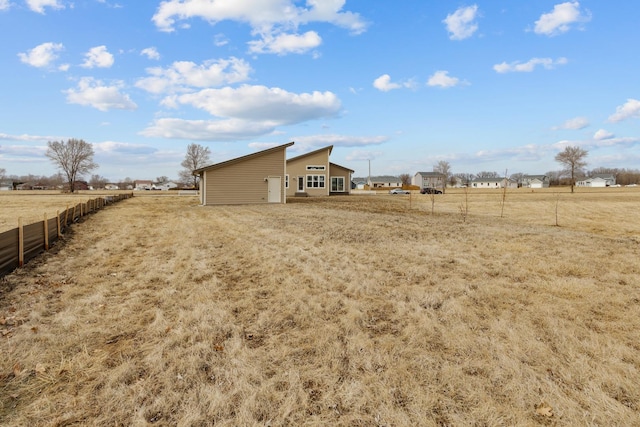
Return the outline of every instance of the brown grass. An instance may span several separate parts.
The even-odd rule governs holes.
[[[73,237],[0,283],[0,425],[312,425],[377,426],[498,425],[623,426],[640,424],[640,288],[638,191],[611,191],[559,194],[560,227],[554,226],[557,196],[551,191],[507,192],[504,218],[500,218],[500,192],[470,193],[468,220],[463,224],[459,209],[463,193],[450,191],[436,200],[434,216],[428,196],[374,196],[297,199],[286,205],[202,207],[191,197],[138,197],[113,205],[73,227]]]

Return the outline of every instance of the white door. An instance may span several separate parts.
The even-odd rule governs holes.
[[[281,203],[281,177],[268,177],[268,203]]]

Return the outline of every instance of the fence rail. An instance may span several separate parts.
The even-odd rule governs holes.
[[[50,248],[63,234],[70,225],[89,214],[94,213],[108,205],[133,197],[133,193],[107,195],[68,207],[62,212],[58,211],[55,217],[48,219],[45,213],[43,220],[25,226],[19,218],[17,228],[0,233],[0,278],[17,268],[22,267],[24,263]]]

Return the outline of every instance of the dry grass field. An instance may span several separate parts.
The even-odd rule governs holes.
[[[460,214],[466,195],[461,189],[437,196],[432,209],[430,196],[359,196],[293,200],[286,205],[201,207],[193,197],[136,197],[110,206],[75,225],[61,244],[0,281],[0,425],[15,426],[209,426],[640,426],[640,190],[621,188],[577,193],[521,190],[508,192],[501,218],[501,193],[468,191],[466,223]]]

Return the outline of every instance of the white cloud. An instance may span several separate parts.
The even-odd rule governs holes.
[[[331,134],[323,134],[319,135],[300,136],[293,138],[296,144],[295,147],[298,147],[294,151],[306,151],[313,148],[331,145],[338,147],[359,147],[364,146],[379,145],[389,141],[389,137],[385,136],[355,136]]]
[[[230,117],[248,120],[265,121],[273,121],[279,124],[291,124],[319,118],[335,116],[341,108],[341,103],[337,96],[330,92],[294,93],[278,88],[270,88],[263,86],[244,85],[236,89],[229,87],[218,89],[205,89],[199,92],[181,95],[176,98],[176,102],[204,110],[217,117]]]
[[[102,45],[91,48],[85,55],[85,62],[81,66],[85,68],[92,68],[96,67],[103,68],[108,68],[112,66],[114,62],[114,58],[112,54],[108,52],[106,46]]]
[[[165,105],[189,105],[207,112],[219,119],[209,120],[185,120],[174,118],[160,119],[141,133],[146,136],[219,141],[246,139],[275,132],[279,126],[296,124],[311,120],[336,116],[341,108],[340,100],[332,92],[291,93],[279,88],[270,88],[263,86],[244,85],[238,88],[206,89],[197,92],[169,97],[165,99]]]
[[[44,136],[24,134],[20,135],[15,135],[0,133],[0,140],[30,142],[36,141],[37,142],[45,142],[64,139],[63,137],[55,136]]]
[[[594,133],[593,139],[600,141],[600,140],[604,140],[613,138],[615,135],[612,133],[603,129],[600,129]]]
[[[252,70],[249,64],[242,59],[232,57],[228,59],[212,60],[206,61],[201,65],[188,61],[175,62],[168,68],[155,67],[145,70],[152,76],[140,79],[136,82],[136,86],[149,92],[157,94],[179,92],[183,92],[191,88],[207,88],[219,86],[226,84],[239,83],[247,80]]]
[[[155,60],[159,60],[160,59],[160,55],[156,48],[154,47],[148,47],[150,48],[146,48],[141,51],[141,55],[145,56],[149,59]]]
[[[569,62],[566,58],[561,57],[555,60],[551,58],[531,58],[527,63],[514,62],[508,63],[504,62],[493,66],[494,70],[499,73],[516,72],[532,72],[539,65],[543,66],[546,69],[554,69],[558,65],[564,65]]]
[[[100,80],[96,80],[90,77],[85,77],[80,80],[76,89],[70,89],[64,92],[67,94],[67,102],[95,108],[101,111],[108,111],[113,109],[134,110],[138,107],[130,98],[127,94],[120,93],[124,84],[117,82],[110,86],[104,85]]]
[[[397,83],[392,83],[389,74],[384,74],[374,80],[373,85],[375,88],[381,91],[386,92],[391,90],[398,89],[402,87],[402,85]]]
[[[92,143],[93,147],[97,155],[107,156],[108,155],[117,155],[121,154],[128,155],[133,155],[150,154],[156,152],[156,148],[146,145],[112,141],[103,141],[105,142]]]
[[[59,0],[25,0],[28,6],[32,11],[43,14],[45,13],[44,7],[49,7],[53,9],[63,9],[65,6],[61,4]]]
[[[152,19],[160,31],[173,32],[177,21],[182,21],[194,18],[201,18],[215,25],[218,21],[229,20],[246,23],[251,26],[253,35],[258,36],[262,40],[250,42],[250,48],[253,52],[282,54],[305,52],[320,44],[321,38],[314,32],[308,32],[303,35],[287,34],[297,30],[299,26],[314,22],[328,23],[345,28],[356,34],[366,31],[367,23],[356,13],[342,10],[347,0],[307,0],[305,8],[296,6],[297,0],[245,0],[241,2],[232,0],[168,0],[161,3]]]
[[[291,53],[304,53],[319,46],[322,42],[321,37],[314,31],[309,31],[301,35],[291,34],[265,35],[262,40],[258,40],[249,42],[249,51],[252,53],[274,53],[280,55]]]
[[[628,99],[626,103],[622,106],[618,106],[615,114],[612,115],[607,119],[611,122],[619,122],[626,119],[631,118],[640,118],[640,100],[634,99]]]
[[[462,40],[470,37],[478,30],[478,25],[475,21],[478,16],[478,5],[472,5],[474,6],[461,7],[453,13],[448,15],[443,21],[446,25],[447,30],[450,34],[449,38],[452,40]]]
[[[395,82],[391,82],[391,78],[388,74],[384,74],[374,80],[373,85],[375,88],[381,91],[386,92],[396,89],[405,88],[414,88],[416,83],[412,80],[408,80],[397,83]],[[351,93],[355,93],[353,89]]]
[[[7,10],[8,10],[11,4],[10,5],[9,0],[0,0],[0,11]]]
[[[25,53],[19,53],[18,56],[22,62],[34,67],[42,68],[48,66],[58,58],[57,52],[63,50],[64,46],[60,43],[55,43],[48,42],[39,45]]]
[[[448,71],[441,70],[436,72],[431,76],[430,76],[427,82],[427,86],[436,86],[444,88],[454,87],[463,83],[457,78],[448,76]]]
[[[153,125],[143,130],[140,134],[149,137],[159,137],[173,139],[180,139],[210,141],[233,141],[252,138],[258,136],[267,134],[275,130],[275,124],[266,122],[258,122],[247,120],[239,120],[235,119],[223,120],[187,120],[172,118],[163,118],[155,121]]]
[[[565,121],[562,125],[552,128],[555,130],[561,129],[574,130],[579,130],[585,128],[590,125],[589,120],[584,117],[576,117]]]
[[[571,1],[555,5],[553,11],[548,13],[542,14],[539,20],[535,22],[534,32],[538,34],[543,34],[548,36],[552,36],[567,32],[571,29],[572,24],[586,22],[590,21],[591,17],[589,11],[581,12],[579,1]]]
[[[345,157],[347,161],[365,161],[374,160],[383,156],[384,152],[380,151],[358,150],[354,150]]]

